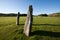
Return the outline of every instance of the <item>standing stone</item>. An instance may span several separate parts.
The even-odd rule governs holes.
[[[16,25],[19,25],[19,17],[20,13],[18,12],[16,20]]]
[[[26,20],[24,27],[24,33],[26,36],[30,36],[31,31],[32,27],[33,15],[32,16],[33,9],[31,4],[29,7],[29,8]]]

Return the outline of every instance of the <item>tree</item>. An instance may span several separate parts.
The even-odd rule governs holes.
[[[41,15],[37,15],[40,16],[49,16],[46,14],[39,14]]]

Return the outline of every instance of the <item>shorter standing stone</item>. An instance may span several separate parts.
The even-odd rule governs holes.
[[[19,25],[19,22],[20,12],[18,12],[16,20],[16,25]]]

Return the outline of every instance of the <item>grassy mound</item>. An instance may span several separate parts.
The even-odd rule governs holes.
[[[52,13],[54,14],[50,14],[47,16],[54,17],[60,17],[60,13]]]

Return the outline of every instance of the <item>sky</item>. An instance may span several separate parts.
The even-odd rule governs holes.
[[[0,13],[16,13],[20,12],[22,15],[22,13],[26,13],[27,15],[29,5],[32,5],[33,9],[33,15],[45,14],[49,14],[57,12],[60,12],[60,0],[0,0]]]

